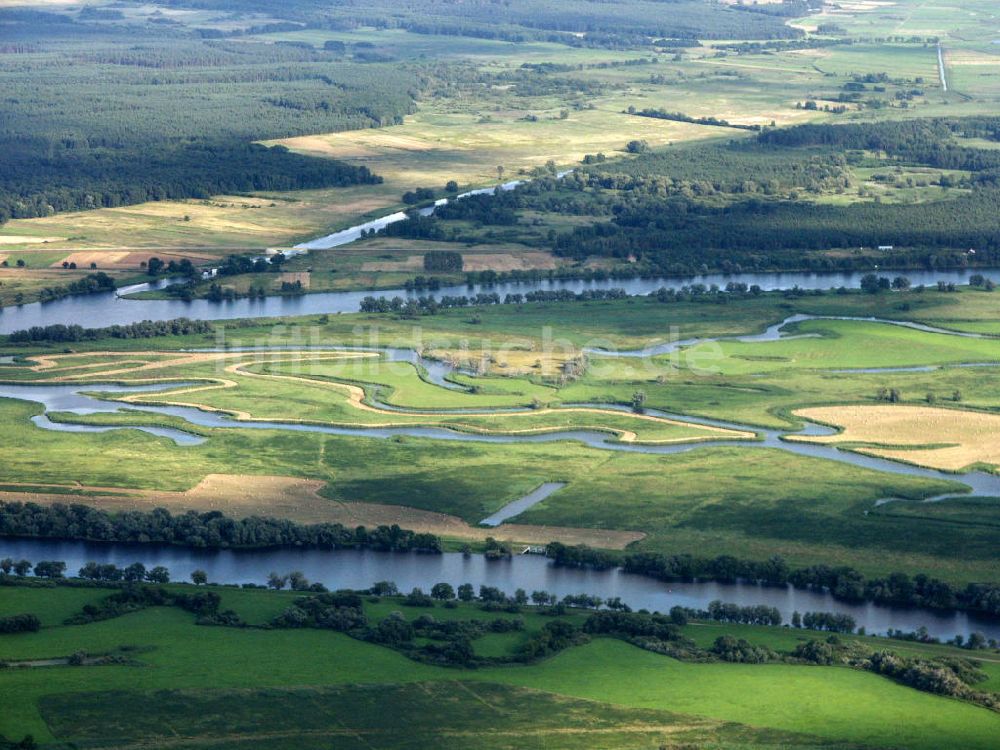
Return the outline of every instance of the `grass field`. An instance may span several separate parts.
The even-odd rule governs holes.
[[[400,747],[432,741],[445,747],[508,747],[571,748],[587,746],[648,747],[649,742],[678,746],[747,747],[881,747],[938,748],[943,740],[968,748],[991,748],[1000,717],[988,710],[922,693],[873,675],[839,667],[686,663],[601,638],[534,665],[493,667],[471,671],[422,665],[390,650],[328,631],[231,629],[194,626],[194,616],[175,609],[155,608],[79,627],[56,624],[69,611],[102,595],[101,590],[38,590],[19,592],[11,600],[3,587],[0,612],[36,611],[48,625],[36,634],[5,636],[0,642],[0,659],[26,659],[61,656],[81,650],[100,655],[129,645],[137,666],[23,668],[0,671],[6,709],[0,716],[0,733],[17,738],[31,732],[42,744],[57,740],[105,748],[140,742],[146,746],[225,747],[235,746],[300,747],[323,741],[346,747]],[[690,624],[683,631],[702,644],[725,632],[786,651],[811,633],[767,628]],[[293,594],[219,589],[224,603],[254,623],[266,622],[288,604]],[[899,652],[922,655],[969,655],[955,649],[898,643]],[[493,617],[473,607],[462,606],[454,610],[430,609],[435,619]],[[370,618],[380,619],[399,605],[388,600],[366,606]],[[549,619],[529,611],[524,614],[526,633],[536,632]],[[898,648],[896,642],[858,638],[874,647]],[[429,610],[404,608],[408,620]],[[400,745],[402,733],[414,742]],[[125,706],[129,721],[120,721]]]

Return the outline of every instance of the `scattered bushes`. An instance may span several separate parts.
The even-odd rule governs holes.
[[[36,615],[28,613],[22,613],[0,618],[0,634],[8,634],[39,631],[41,627],[41,623],[39,619]]]

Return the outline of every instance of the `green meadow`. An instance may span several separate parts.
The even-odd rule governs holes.
[[[17,660],[60,657],[76,652],[128,654],[132,665],[0,669],[5,708],[0,718],[0,733],[12,738],[31,733],[40,743],[71,742],[97,748],[169,741],[192,747],[229,747],[248,728],[289,748],[309,737],[347,738],[366,747],[395,747],[434,740],[453,748],[474,740],[482,747],[577,747],[586,742],[636,748],[663,741],[715,747],[940,747],[941,736],[968,748],[991,748],[1000,717],[986,709],[920,692],[874,675],[846,668],[775,664],[691,663],[641,650],[621,641],[601,637],[537,663],[466,670],[421,664],[387,648],[328,631],[239,629],[195,626],[194,615],[172,608],[154,608],[86,625],[62,626],[66,614],[109,593],[100,589],[0,589],[0,614],[34,610],[46,624],[40,632],[0,637],[0,659]],[[820,634],[784,629],[692,623],[681,632],[705,645],[721,634],[730,634],[788,653],[797,643]],[[266,622],[291,602],[295,594],[221,588],[223,607],[236,609],[251,625]],[[365,604],[368,617],[377,621],[399,608],[409,621],[426,612],[438,619],[508,618],[464,604],[455,609],[401,607],[398,599]],[[927,658],[969,655],[954,648],[850,637],[858,642]],[[523,614],[526,635],[538,632],[550,619],[528,608]],[[136,718],[125,722],[112,717],[113,705]],[[565,619],[580,624],[586,613],[571,610]],[[484,647],[503,656],[505,648],[489,641]],[[390,697],[400,704],[386,714],[383,702]],[[990,654],[979,665],[992,671]]]

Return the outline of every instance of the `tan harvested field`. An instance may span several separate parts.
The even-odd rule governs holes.
[[[419,255],[410,255],[405,260],[389,261],[374,261],[364,262],[361,268],[363,272],[384,272],[407,271],[419,271],[423,269],[423,256]]]
[[[67,238],[61,237],[38,237],[23,235],[0,235],[0,245],[40,244],[63,241]],[[2,0],[0,0],[0,7],[2,7]]]
[[[309,289],[312,275],[308,272],[282,272],[279,277],[280,282],[285,282],[293,284],[297,282],[301,284],[304,289]]]
[[[421,186],[439,186],[453,178],[463,185],[491,184],[498,180],[496,165],[503,165],[507,179],[552,161],[561,166],[577,163],[587,153],[619,154],[630,139],[642,139],[654,146],[675,142],[717,137],[727,132],[738,136],[740,132],[664,120],[632,117],[622,113],[621,101],[600,102],[595,110],[572,111],[567,119],[557,119],[557,112],[546,113],[536,122],[524,121],[523,112],[491,113],[491,121],[481,122],[479,114],[420,111],[398,126],[295,137],[266,143],[280,143],[298,152],[363,164],[384,177],[387,183],[403,190]]]
[[[504,271],[537,269],[544,270],[554,269],[558,266],[553,256],[547,252],[529,252],[515,254],[506,253],[486,254],[463,254],[463,271],[479,271],[490,270],[500,272]]]
[[[218,196],[205,200],[147,202],[130,206],[64,213],[42,218],[10,220],[3,230],[27,243],[29,238],[48,239],[52,246],[71,252],[84,249],[127,250],[150,250],[159,254],[172,250],[186,252],[188,248],[220,254],[243,249],[263,249],[273,246],[287,246],[353,223],[360,217],[371,212],[379,213],[399,202],[400,190],[395,187],[379,185],[304,191],[246,197]]]
[[[214,254],[186,251],[181,253],[175,252],[146,251],[140,252],[125,250],[93,250],[74,252],[50,265],[54,268],[61,267],[63,263],[75,263],[79,269],[89,268],[92,262],[100,269],[129,270],[135,270],[144,266],[152,257],[156,257],[166,262],[188,259],[196,265],[214,260],[219,256]]]
[[[474,527],[454,516],[400,506],[361,502],[341,502],[325,498],[319,494],[325,485],[323,481],[277,476],[208,474],[195,487],[183,492],[158,491],[76,485],[68,489],[93,493],[86,496],[88,504],[107,511],[150,510],[161,506],[173,512],[198,511],[219,511],[238,519],[256,515],[286,518],[299,523],[340,523],[348,527],[390,525],[395,524],[411,530],[464,540],[483,541],[489,536],[529,544],[546,544],[552,541],[620,550],[646,536],[640,532],[512,524],[505,524],[497,528]],[[63,493],[0,491],[0,500],[53,504],[71,502],[75,496]],[[53,484],[52,490],[67,488]]]
[[[563,372],[566,365],[579,359],[579,353],[575,351],[557,351],[541,352],[524,349],[501,349],[482,355],[478,351],[474,357],[468,352],[456,350],[433,350],[426,352],[427,356],[447,362],[456,367],[486,374],[511,376],[530,374],[548,376],[556,376]]]
[[[102,265],[109,267],[117,267],[121,265],[122,261],[129,255],[129,251],[84,251],[72,253],[61,260],[54,261],[50,266],[54,268],[60,267],[64,263],[75,263],[77,267],[82,268],[89,267],[91,263]]]
[[[854,405],[802,409],[794,412],[801,417],[842,428],[842,432],[831,436],[799,437],[793,439],[809,442],[828,444],[857,443],[881,445],[886,448],[868,447],[861,449],[864,453],[948,471],[959,471],[977,464],[1000,466],[1000,415],[944,408],[901,405]]]

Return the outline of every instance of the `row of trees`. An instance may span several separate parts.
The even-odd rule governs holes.
[[[585,290],[578,293],[566,289],[556,290],[539,290],[523,293],[508,293],[501,297],[497,292],[481,292],[474,295],[445,295],[439,298],[428,296],[407,299],[397,296],[392,298],[367,296],[361,300],[359,311],[365,313],[395,313],[407,316],[434,314],[442,309],[495,305],[546,302],[584,302],[602,300],[625,299],[628,295],[623,288]]]
[[[158,543],[175,544],[199,548],[239,548],[298,547],[327,549],[362,548],[391,551],[441,552],[441,541],[435,535],[410,531],[395,525],[368,529],[362,526],[350,530],[340,524],[300,524],[284,519],[256,516],[235,520],[217,511],[198,513],[193,511],[175,515],[162,507],[149,511],[127,511],[115,514],[81,504],[56,504],[45,506],[34,503],[0,502],[0,536],[118,542]]]
[[[717,118],[713,116],[695,118],[680,112],[673,112],[660,108],[645,108],[639,111],[632,105],[626,110],[627,114],[643,117],[703,125],[757,131],[762,130],[760,125],[733,124],[726,120]]]
[[[846,566],[815,565],[805,568],[792,569],[782,558],[775,556],[766,561],[741,560],[727,555],[711,558],[699,558],[686,554],[672,555],[645,552],[626,555],[620,561],[625,572],[647,575],[662,580],[715,580],[729,583],[742,581],[774,586],[792,586],[797,588],[828,592],[838,599],[851,602],[871,601],[876,603],[947,610],[959,609],[980,611],[1000,616],[1000,583],[972,583],[963,588],[957,588],[946,582],[921,574],[912,576],[901,572],[868,579],[858,571]]]
[[[165,321],[155,321],[147,320],[135,323],[98,328],[85,328],[77,324],[55,324],[47,326],[37,326],[12,332],[7,338],[10,343],[50,342],[55,343],[90,341],[109,338],[118,339],[133,339],[154,338],[164,336],[180,336],[212,333],[215,327],[208,321],[178,318]]]

